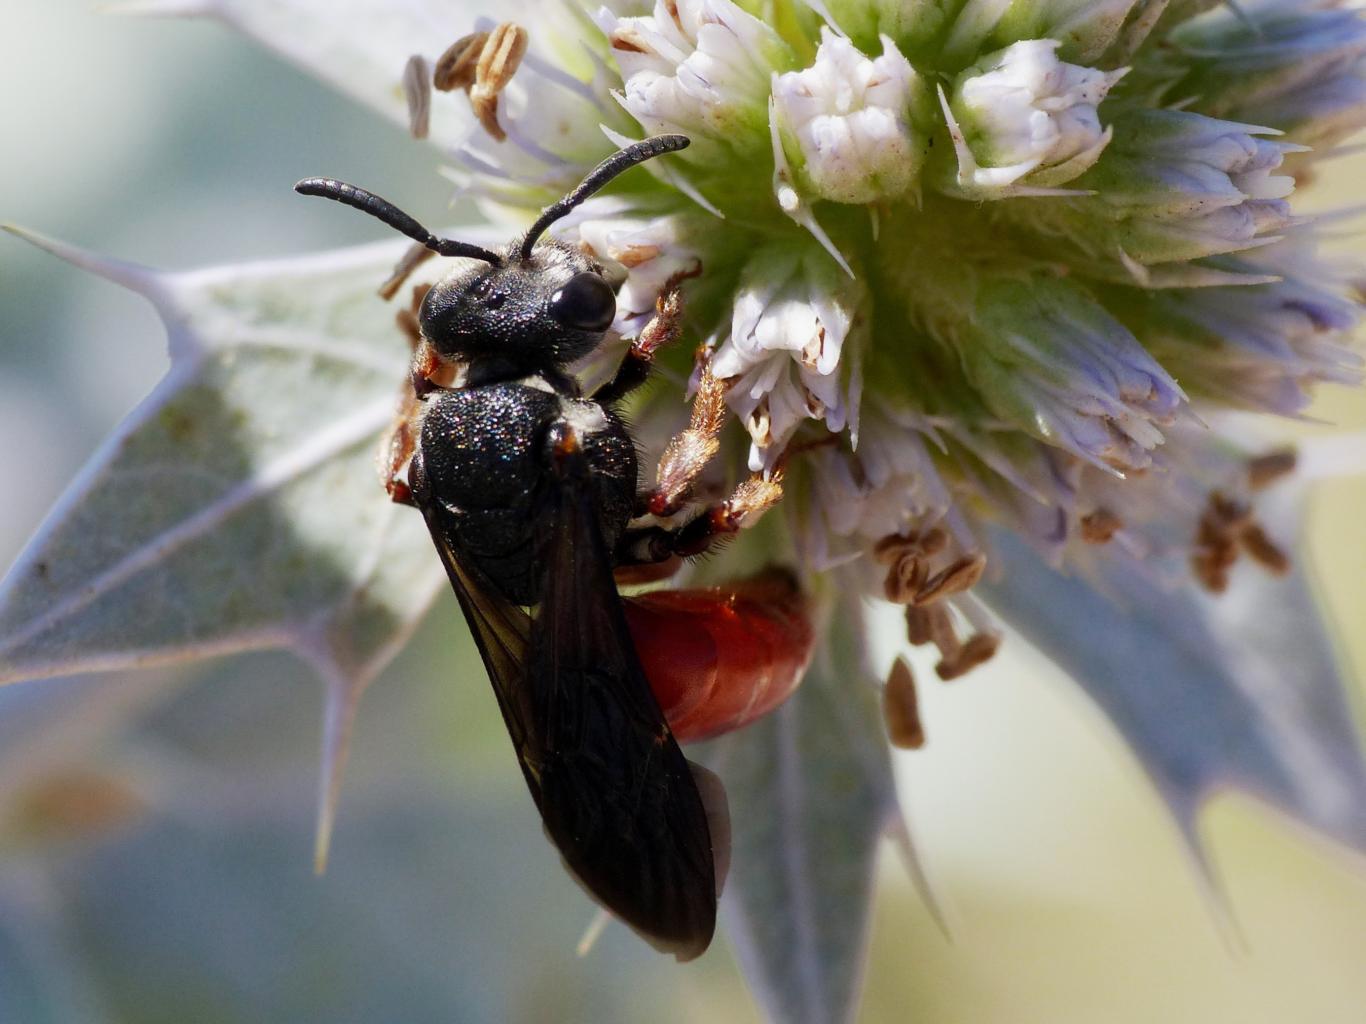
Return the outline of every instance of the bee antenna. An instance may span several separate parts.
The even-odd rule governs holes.
[[[631,144],[605,159],[575,188],[566,196],[545,209],[520,242],[519,253],[521,259],[528,259],[535,243],[550,224],[563,217],[621,173],[654,157],[686,148],[690,143],[689,137],[678,134],[656,136]]]
[[[475,258],[500,267],[504,261],[498,254],[473,244],[450,239],[438,238],[410,216],[383,198],[366,190],[335,179],[317,177],[300,180],[293,188],[300,194],[328,198],[373,216],[442,256]]]

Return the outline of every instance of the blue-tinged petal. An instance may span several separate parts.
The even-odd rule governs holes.
[[[1176,591],[1161,589],[1121,556],[1100,561],[1098,588],[1050,569],[1016,537],[997,534],[994,549],[1001,577],[981,587],[996,613],[1070,673],[1115,724],[1150,775],[1186,836],[1199,852],[1196,818],[1205,800],[1220,790],[1237,789],[1259,797],[1288,815],[1357,850],[1366,851],[1366,770],[1340,672],[1302,569],[1283,579],[1242,566],[1223,597],[1211,597],[1191,587]]]
[[[829,1024],[850,1019],[856,1008],[867,950],[875,858],[880,838],[900,823],[887,741],[879,714],[875,684],[867,676],[858,640],[864,614],[855,597],[841,608],[799,692],[771,716],[714,744],[712,762],[727,786],[733,825],[733,859],[723,904],[727,927],[749,985],[770,1020],[783,1024]]]

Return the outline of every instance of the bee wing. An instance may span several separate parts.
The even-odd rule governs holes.
[[[637,656],[617,591],[586,473],[551,481],[545,512],[542,599],[533,618],[492,592],[460,562],[433,518],[428,524],[486,666],[528,784],[548,834],[568,868],[590,895],[659,949],[688,961],[706,949],[714,933],[718,883],[709,816],[718,830],[728,826],[720,783],[711,778],[705,805],[691,766],[670,732]]]
[[[429,530],[489,675],[505,722],[524,769],[530,752],[537,742],[530,727],[536,715],[530,701],[531,694],[525,684],[531,619],[526,612],[489,590],[459,560],[434,517],[427,515]]]
[[[533,789],[547,830],[573,873],[596,898],[658,948],[687,961],[705,950],[715,930],[717,871],[707,809],[692,770],[667,725],[637,655],[613,576],[586,471],[565,474],[554,482],[544,560],[542,600],[531,626],[528,685],[542,714],[543,750]]]

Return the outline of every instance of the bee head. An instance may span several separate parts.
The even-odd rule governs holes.
[[[504,364],[514,371],[563,366],[589,353],[600,341],[616,315],[615,292],[622,284],[586,253],[558,241],[541,238],[546,229],[624,171],[651,158],[687,147],[689,140],[683,135],[660,135],[629,145],[606,159],[566,196],[545,209],[528,231],[499,253],[469,243],[438,238],[402,211],[377,195],[333,179],[311,177],[296,184],[296,192],[329,198],[369,213],[439,254],[475,261],[447,276],[429,290],[418,314],[423,337],[444,357],[476,365],[482,361]]]
[[[428,290],[418,315],[423,335],[442,356],[465,363],[494,358],[530,370],[546,364],[560,368],[595,349],[616,316],[615,291],[622,281],[609,279],[601,264],[578,249],[549,239],[535,246],[525,258],[514,244],[499,264],[477,263],[457,270]]]

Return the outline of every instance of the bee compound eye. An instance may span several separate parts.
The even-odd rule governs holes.
[[[610,285],[596,273],[585,271],[575,275],[550,297],[549,310],[552,317],[563,326],[586,331],[598,332],[605,331],[611,324],[615,316],[616,306],[615,296]]]

